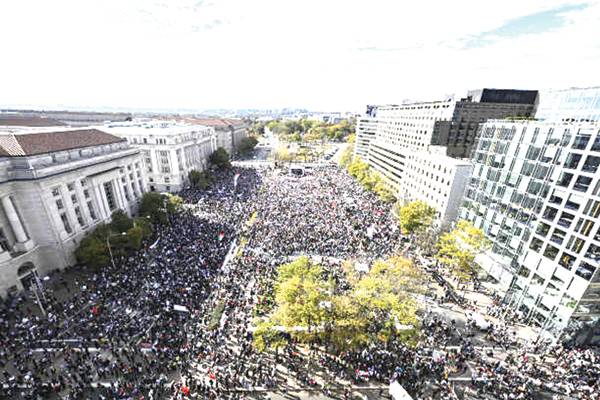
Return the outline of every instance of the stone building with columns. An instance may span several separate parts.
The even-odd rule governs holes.
[[[108,123],[100,129],[125,139],[131,145],[140,149],[150,192],[151,191],[168,192],[177,192],[189,184],[188,174],[192,170],[204,171],[208,166],[209,156],[217,149],[217,138],[214,128],[207,126],[182,122],[147,119],[137,119],[133,121]]]
[[[75,264],[74,252],[85,235],[100,223],[109,221],[112,213],[119,208],[130,214],[135,213],[139,198],[146,191],[145,174],[139,150],[129,146],[126,140],[95,129],[73,129],[55,128],[51,131],[17,134],[0,134],[0,298],[30,286],[37,276],[43,276],[53,271]]]

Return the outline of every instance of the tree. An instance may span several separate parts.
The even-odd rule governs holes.
[[[394,337],[399,337],[407,341],[412,340],[417,330],[418,320],[416,316],[417,306],[410,293],[420,293],[422,286],[421,274],[409,260],[399,257],[394,257],[384,261],[377,261],[365,276],[358,276],[346,262],[341,272],[347,275],[347,285],[338,288],[332,274],[306,257],[301,257],[291,263],[281,265],[278,269],[276,281],[274,286],[276,307],[266,320],[260,321],[254,334],[256,347],[260,350],[279,338],[277,333],[282,331],[302,343],[320,342],[339,351],[367,347],[373,344],[387,341]]]
[[[139,214],[143,216],[150,216],[152,222],[157,223],[167,223],[167,217],[165,207],[165,198],[160,193],[152,192],[147,192],[143,194],[140,204],[139,210]]]
[[[223,147],[218,147],[209,157],[209,162],[213,165],[220,169],[228,169],[231,165],[229,155]]]
[[[345,146],[340,158],[339,162],[339,166],[343,168],[347,168],[348,166],[352,161],[354,147],[353,142],[354,144],[355,134],[350,134],[347,139],[347,143]]]
[[[460,220],[452,231],[441,235],[437,245],[438,251],[436,258],[445,265],[449,266],[454,274],[458,277],[461,282],[464,282],[475,276],[474,260],[477,255],[484,251],[489,247],[490,243],[486,238],[482,230],[475,227],[471,222],[464,220]]]
[[[113,231],[118,233],[122,232],[126,232],[134,226],[133,221],[123,210],[119,209],[112,213],[110,226]]]
[[[79,263],[86,265],[97,271],[110,263],[110,259],[106,241],[96,235],[90,235],[82,240],[79,246],[75,252],[75,255]]]
[[[429,228],[432,224],[436,213],[435,209],[419,199],[408,203],[400,207],[399,212],[399,220],[401,231],[406,234],[411,234],[423,231]]]
[[[383,202],[391,204],[395,202],[396,198],[391,190],[388,185],[386,185],[383,179],[379,173],[375,171],[371,173],[375,175],[375,184],[373,190]]]
[[[274,155],[274,158],[278,161],[290,161],[294,158],[286,146],[280,146],[276,151]]]
[[[170,193],[165,194],[165,195],[167,199],[167,211],[170,213],[174,213],[180,211],[183,205],[183,200],[180,196],[171,194],[172,193]]]
[[[255,148],[258,143],[257,137],[253,136],[249,136],[244,138],[240,141],[240,143],[238,149],[239,153],[243,155],[250,153]]]
[[[189,172],[188,176],[192,187],[204,190],[208,188],[212,182],[213,178],[211,174],[207,171],[199,171],[194,169]]]

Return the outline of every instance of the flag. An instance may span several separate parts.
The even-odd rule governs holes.
[[[218,239],[220,243],[224,238],[225,234],[226,233],[222,230],[221,230],[218,235]]]

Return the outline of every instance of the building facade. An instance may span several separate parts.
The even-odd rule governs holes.
[[[81,129],[21,134],[0,134],[0,297],[16,292],[33,284],[37,276],[42,276],[59,269],[75,264],[74,252],[84,236],[98,224],[109,221],[113,212],[120,208],[130,215],[136,212],[139,198],[146,191],[144,170],[139,151],[120,138],[94,129]]]
[[[490,89],[482,89],[469,92],[467,96],[454,104],[452,119],[441,121],[436,121],[430,143],[434,145],[446,146],[448,156],[458,158],[470,157],[473,147],[477,144],[479,128],[479,124],[491,119],[502,119],[507,118],[524,119],[533,117],[538,105],[538,92],[530,90]]]
[[[436,218],[442,226],[447,226],[456,219],[466,185],[471,175],[472,166],[470,162],[451,158],[439,153],[418,151],[420,152],[407,153],[405,169],[399,194],[399,199],[406,202],[420,200],[432,206],[436,211]]]
[[[216,147],[222,147],[233,157],[237,152],[238,147],[242,139],[248,136],[247,130],[248,128],[247,124],[243,121],[238,119],[218,118],[186,118],[182,120],[188,123],[202,125],[214,128],[217,140]]]
[[[377,129],[377,119],[374,117],[370,117],[366,116],[364,117],[358,117],[356,120],[356,133],[354,150],[354,154],[367,161],[370,145],[370,143],[375,137]]]
[[[492,243],[491,251],[476,258],[482,268],[498,281],[498,287],[505,296],[505,300],[513,309],[518,310],[528,323],[539,326],[556,337],[562,332],[570,332],[574,340],[592,342],[600,340],[599,324],[600,314],[600,276],[597,268],[600,257],[599,227],[600,207],[600,125],[587,123],[490,121],[482,126],[481,137],[474,153],[474,172],[467,189],[461,216],[483,230]]]
[[[150,191],[169,192],[176,192],[187,186],[189,180],[188,175],[191,170],[204,171],[208,166],[209,156],[217,149],[217,137],[213,128],[201,125],[191,125],[169,121],[147,120],[136,120],[131,122],[111,123],[101,129],[123,138],[131,145],[140,149]]]

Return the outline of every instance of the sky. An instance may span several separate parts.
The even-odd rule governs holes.
[[[423,0],[413,1],[391,0],[41,0],[1,0],[0,5],[0,32],[2,55],[0,59],[0,106],[30,106],[52,108],[216,109],[297,107],[315,110],[362,110],[366,104],[386,104],[412,100],[432,100],[482,87],[533,89],[600,86],[600,0],[578,1],[544,0]]]

